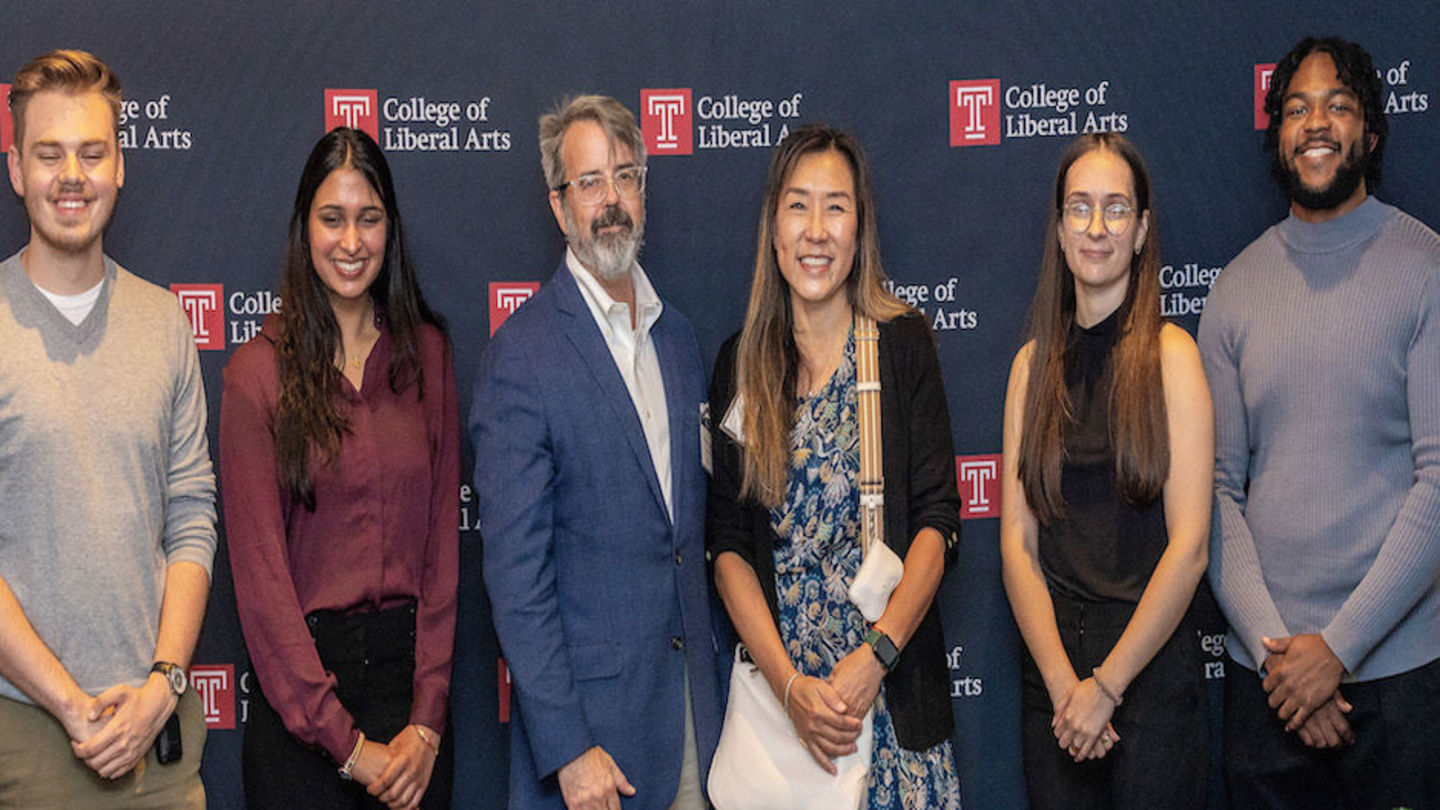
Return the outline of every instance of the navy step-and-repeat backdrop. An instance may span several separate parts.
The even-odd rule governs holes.
[[[467,408],[475,361],[493,330],[555,267],[564,245],[547,206],[536,146],[536,117],[568,93],[599,92],[620,98],[640,115],[652,156],[644,264],[662,295],[694,320],[707,360],[742,321],[767,152],[796,123],[824,119],[854,129],[871,150],[877,180],[882,248],[897,293],[926,312],[940,345],[965,506],[963,554],[941,590],[963,797],[970,808],[1024,808],[1018,737],[1018,640],[999,579],[997,478],[1004,385],[1036,274],[1054,168],[1070,136],[1099,129],[1126,132],[1150,162],[1163,255],[1162,312],[1193,331],[1212,281],[1231,257],[1286,211],[1261,149],[1259,98],[1273,63],[1305,33],[1336,33],[1368,46],[1384,85],[1391,135],[1385,181],[1376,196],[1440,225],[1440,1],[1373,6],[1355,3],[1061,3],[607,2],[451,3],[447,2],[45,3],[9,2],[0,34],[0,82],[31,57],[58,46],[90,49],[116,67],[126,86],[122,128],[128,179],[105,244],[109,253],[139,274],[176,291],[193,319],[214,429],[226,359],[281,302],[274,294],[298,172],[311,145],[331,125],[350,123],[374,134],[390,159],[425,292],[451,323],[462,409]],[[468,486],[461,496],[462,588],[450,731],[457,743],[456,807],[503,807],[507,768],[506,685],[479,570],[483,550]],[[213,808],[240,808],[239,749],[252,685],[223,545],[193,673],[211,725],[203,770]],[[19,249],[28,233],[22,205],[0,203],[0,253]],[[1223,678],[1223,630],[1198,636],[1210,678]]]

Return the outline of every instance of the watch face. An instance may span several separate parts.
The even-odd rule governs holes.
[[[898,659],[899,653],[892,640],[886,635],[872,629],[867,635],[867,640],[870,644],[878,660],[887,671],[893,669]]]
[[[183,695],[188,685],[186,670],[182,667],[168,662],[157,662],[152,668],[152,672],[160,672],[165,679],[172,693],[178,697]]]

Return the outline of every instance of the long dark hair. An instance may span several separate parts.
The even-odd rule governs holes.
[[[847,158],[855,186],[858,222],[854,264],[844,285],[852,310],[884,322],[911,310],[883,286],[885,276],[878,246],[874,187],[864,150],[855,136],[825,124],[811,123],[793,130],[772,153],[758,229],[756,256],[745,323],[737,348],[738,391],[743,401],[743,430],[747,441],[741,493],[774,507],[783,496],[789,461],[789,436],[794,416],[796,376],[799,364],[789,290],[777,263],[774,247],[774,226],[785,181],[805,155],[833,150]]]
[[[1138,151],[1127,139],[1111,132],[1080,136],[1065,152],[1056,177],[1054,198],[1047,224],[1045,253],[1029,317],[1027,336],[1032,345],[1023,417],[1024,430],[1019,449],[1018,471],[1030,508],[1043,524],[1064,516],[1060,482],[1063,455],[1062,427],[1074,417],[1063,373],[1067,341],[1075,316],[1075,283],[1058,240],[1067,174],[1075,162],[1092,151],[1106,150],[1124,159],[1131,169],[1135,194],[1136,228],[1150,207],[1150,179]],[[1127,292],[1119,311],[1119,338],[1113,356],[1113,382],[1109,403],[1111,440],[1115,451],[1117,482],[1125,501],[1143,506],[1160,496],[1169,470],[1168,432],[1160,365],[1159,246],[1154,213],[1139,254],[1131,257]]]
[[[308,223],[316,192],[331,172],[343,168],[358,171],[382,201],[388,219],[384,264],[368,292],[377,310],[385,313],[392,345],[388,371],[389,386],[397,394],[414,385],[417,398],[423,397],[423,370],[419,361],[420,327],[429,323],[444,332],[444,320],[428,306],[418,285],[408,251],[391,175],[382,151],[370,136],[356,129],[336,128],[320,139],[311,152],[303,170],[290,221],[289,242],[280,287],[282,301],[277,345],[279,396],[273,429],[279,481],[283,489],[312,512],[315,507],[315,493],[309,465],[312,448],[321,464],[337,456],[342,436],[348,430],[347,417],[336,404],[341,375],[334,362],[341,349],[341,339],[326,287],[317,274],[311,258]]]

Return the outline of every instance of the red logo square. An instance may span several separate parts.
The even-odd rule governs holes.
[[[8,103],[11,85],[7,83],[0,83],[0,152],[8,152],[11,147],[13,138],[13,124]]]
[[[692,93],[691,88],[675,88],[671,89],[641,89],[641,111],[642,129],[648,154],[652,156],[659,155],[691,155],[693,151],[693,108],[691,103]]]
[[[1000,81],[996,79],[981,80],[951,80],[949,86],[950,147],[999,144],[1001,139],[1000,120]]]
[[[984,454],[980,455],[962,455],[956,457],[957,484],[963,503],[960,515],[962,519],[999,518],[1001,497],[1000,474],[1002,467],[1000,454]]]
[[[328,132],[337,127],[343,126],[363,130],[379,143],[378,110],[378,92],[374,89],[327,89],[325,91],[325,131]]]
[[[514,312],[540,288],[539,282],[490,282],[489,287],[490,331],[492,336],[508,316]]]
[[[177,296],[190,322],[197,348],[201,350],[224,350],[225,344],[223,301],[224,297],[223,284],[177,284],[170,284],[169,290]]]
[[[195,665],[189,668],[189,679],[191,687],[200,698],[207,727],[215,729],[234,729],[236,725],[236,710],[234,665]]]
[[[1269,117],[1265,112],[1265,101],[1276,64],[1255,64],[1254,69],[1254,129],[1259,130],[1268,129]]]

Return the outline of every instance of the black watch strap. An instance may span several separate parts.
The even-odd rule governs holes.
[[[152,666],[150,673],[160,673],[165,678],[170,690],[177,698],[183,696],[188,686],[188,678],[185,669],[177,664],[163,661],[157,661]]]
[[[888,672],[893,670],[898,660],[899,651],[891,638],[886,634],[871,627],[867,632],[864,639],[866,644],[871,647],[872,651],[882,666]]]

